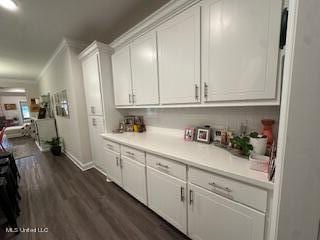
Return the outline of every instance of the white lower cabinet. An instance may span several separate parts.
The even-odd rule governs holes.
[[[127,157],[121,156],[122,169],[123,183],[123,188],[129,193],[140,201],[146,205],[147,205],[146,181],[146,169],[145,164],[142,164],[135,160],[133,160]]]
[[[92,159],[94,163],[99,169],[100,170],[105,173],[105,168],[103,162],[103,156],[102,151],[103,153],[103,139],[99,136],[105,131],[104,124],[104,118],[100,116],[89,116],[88,119],[89,133],[91,150],[92,154]]]
[[[247,184],[189,166],[187,176],[187,165],[182,163],[155,155],[130,147],[111,142],[106,140],[103,145],[104,158],[100,167],[105,170],[109,178],[138,200],[143,203],[179,230],[194,240],[264,240],[266,212],[268,212],[267,205],[267,191]]]
[[[196,186],[192,184],[188,184],[189,192],[188,219],[188,231],[191,238],[195,240],[210,240],[214,239],[221,240],[264,240],[264,234],[265,214],[223,197],[202,188]]]
[[[109,150],[105,148],[104,151],[104,159],[106,167],[106,171],[108,178],[117,184],[117,185],[122,186],[122,178],[121,163],[120,154]]]
[[[184,233],[187,233],[187,215],[186,190],[186,182],[171,176],[149,167],[147,167],[147,180],[148,198],[149,208],[150,208],[165,219],[174,226],[178,229]]]

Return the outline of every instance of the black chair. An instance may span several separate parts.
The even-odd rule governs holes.
[[[7,183],[7,187],[8,195],[13,207],[16,214],[17,215],[21,214],[20,213],[20,209],[18,200],[22,198],[21,197],[18,190],[17,184],[9,166],[4,166],[0,168],[0,177],[4,177],[5,178]]]
[[[7,219],[8,223],[11,227],[15,228],[19,227],[17,225],[16,216],[17,218],[15,207],[10,200],[11,197],[9,196],[13,193],[10,193],[11,189],[12,188],[8,186],[8,183],[5,177],[0,177],[0,207],[2,211]]]
[[[18,169],[12,152],[7,151],[3,151],[1,152],[0,153],[0,162],[3,159],[9,159],[9,163],[12,171],[15,176],[20,179],[20,174]]]

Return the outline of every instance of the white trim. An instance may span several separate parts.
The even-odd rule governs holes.
[[[37,81],[42,77],[45,72],[49,67],[58,55],[68,48],[69,47],[75,48],[78,49],[82,49],[88,44],[81,42],[72,40],[65,38],[64,37],[49,59],[44,67],[41,71],[36,81]]]
[[[296,30],[298,11],[299,0],[290,0],[288,9],[289,13],[288,20],[287,36],[286,51],[284,66],[282,93],[279,124],[278,143],[278,151],[276,175],[275,176],[274,195],[272,209],[270,232],[269,240],[277,240],[278,230],[278,224],[281,195],[283,168],[285,161],[284,156],[287,137],[287,132],[288,120],[290,101],[292,78],[293,67],[294,53]]]
[[[81,60],[99,51],[103,52],[109,55],[112,55],[114,51],[113,48],[112,48],[106,44],[96,41],[94,41],[80,53],[78,58]]]
[[[37,83],[36,79],[24,79],[8,78],[0,78],[0,83],[4,82],[7,83],[18,83],[33,84],[37,84]]]
[[[159,108],[196,108],[217,107],[231,107],[252,106],[279,106],[281,101],[277,98],[276,100],[264,101],[254,100],[256,101],[234,101],[224,102],[206,103],[186,104],[182,104],[154,105],[142,105],[134,106],[130,105],[126,106],[114,106],[118,109],[138,109]]]
[[[112,42],[110,44],[111,47],[115,49],[127,44],[128,42],[142,34],[153,29],[171,17],[178,13],[201,1],[199,0],[172,0],[166,4],[149,16],[137,24]]]
[[[67,158],[71,160],[80,170],[85,171],[94,167],[94,163],[92,161],[84,164],[73,155],[70,152],[64,151],[63,152]]]

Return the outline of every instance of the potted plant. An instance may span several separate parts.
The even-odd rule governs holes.
[[[240,154],[244,155],[248,157],[253,149],[253,147],[250,143],[250,141],[249,137],[245,136],[241,137],[240,136],[236,136],[231,140],[232,146],[233,144],[235,148],[240,150]]]
[[[265,155],[266,151],[267,143],[268,139],[267,136],[259,134],[257,132],[253,132],[249,134],[250,138],[250,143],[253,147],[253,152],[254,152],[261,155]]]
[[[59,137],[54,137],[56,138],[52,138],[50,141],[46,141],[47,144],[50,145],[50,149],[53,155],[57,156],[61,155],[61,149],[62,151],[61,142],[61,138]]]

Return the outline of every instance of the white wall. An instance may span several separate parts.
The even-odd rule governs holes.
[[[281,129],[279,135],[281,138],[281,147],[283,150],[281,161],[277,169],[277,178],[275,192],[280,203],[275,224],[275,237],[272,239],[283,240],[313,240],[320,239],[319,231],[320,219],[320,140],[319,142],[320,130],[319,126],[320,120],[320,70],[319,66],[320,60],[320,30],[319,26],[320,20],[320,0],[290,0],[290,24],[288,42],[288,53],[285,65],[283,102],[281,111],[280,122]]]
[[[27,100],[26,96],[0,96],[0,101],[1,107],[6,118],[9,119],[16,117],[19,119],[19,125],[23,125],[23,121],[20,106],[20,101],[27,101]],[[16,110],[5,110],[4,105],[5,104],[16,104]]]
[[[29,80],[10,79],[6,79],[0,78],[0,87],[17,88],[22,88],[26,90],[26,94],[28,102],[29,104],[31,98],[39,98],[39,91],[38,84],[36,80],[33,81]]]
[[[81,66],[77,56],[80,53],[81,49],[70,46],[64,41],[59,47],[56,53],[42,73],[39,78],[39,85],[40,93],[43,94],[49,93],[53,94],[66,88],[68,96],[70,117],[68,118],[56,116],[56,118],[59,136],[63,138],[66,152],[69,156],[83,164],[85,164],[91,161],[91,153],[88,138],[89,140],[88,123],[86,109]]]
[[[279,107],[217,107],[215,108],[197,108],[151,109],[143,109],[131,110],[127,113],[130,115],[143,115],[146,125],[159,127],[181,129],[188,127],[193,127],[207,125],[214,127],[229,127],[235,131],[239,131],[241,123],[248,124],[248,131],[261,131],[261,119],[266,118],[270,118],[276,121],[274,129],[275,134],[277,132],[277,128],[279,116]]]

